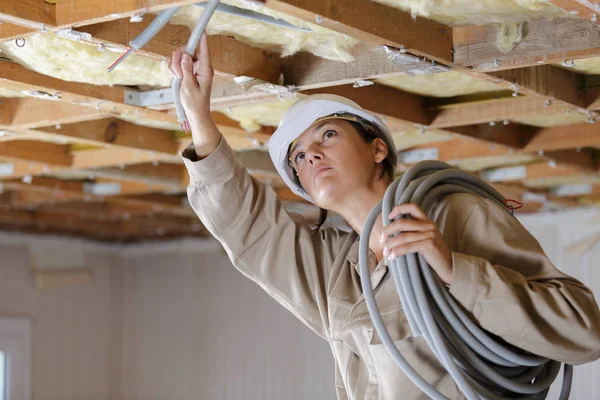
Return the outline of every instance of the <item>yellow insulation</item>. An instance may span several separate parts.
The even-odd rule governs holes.
[[[148,127],[153,128],[169,130],[175,130],[179,132],[180,128],[178,123],[171,123],[164,121],[159,121],[145,118],[134,115],[128,114],[122,114],[120,115],[116,115],[117,118],[134,124]]]
[[[297,99],[291,99],[289,100],[258,104],[246,106],[234,107],[219,112],[221,112],[230,118],[239,122],[242,128],[249,132],[254,132],[259,130],[261,126],[270,126],[277,127],[285,112]]]
[[[166,60],[165,62],[132,54],[117,68],[109,73],[107,69],[122,53],[117,52],[107,48],[100,52],[95,45],[61,37],[53,33],[40,33],[28,37],[25,45],[21,48],[17,46],[15,41],[7,41],[0,44],[0,56],[6,57],[23,65],[27,68],[46,75],[68,81],[80,82],[98,85],[147,85],[155,87],[165,87],[170,86],[171,77]]]
[[[452,71],[427,75],[416,75],[412,76],[406,75],[399,75],[394,77],[379,79],[375,81],[381,84],[421,95],[435,97],[449,97],[472,94],[482,92],[490,92],[506,90],[505,88],[490,82],[453,70]]]
[[[552,4],[547,0],[424,0],[374,0],[381,3],[410,12],[415,16],[420,16],[453,26],[464,25],[482,25],[491,23],[516,22],[534,18],[543,17],[549,18],[567,15],[567,13]]]
[[[255,11],[283,20],[299,27],[310,28],[310,32],[281,27],[246,18],[234,16],[218,12],[214,13],[207,27],[208,34],[215,34],[232,36],[239,40],[258,47],[280,52],[284,57],[300,51],[310,52],[326,59],[345,61],[352,61],[353,57],[348,52],[357,41],[351,37],[330,30],[272,10],[257,3],[241,0],[227,0],[222,3]],[[182,7],[179,12],[171,21],[176,24],[184,25],[193,28],[203,11],[201,7],[193,6]]]
[[[0,87],[0,97],[9,98],[27,97],[27,95],[19,91],[15,91],[7,89]]]
[[[426,130],[424,133],[419,130],[412,130],[408,131],[391,132],[397,151],[405,150],[414,147],[431,143],[447,141],[452,139],[451,135],[447,132],[440,130]]]
[[[545,127],[562,126],[566,125],[582,123],[586,121],[587,116],[585,115],[574,111],[570,113],[564,113],[546,116],[542,116],[528,117],[513,119],[513,121],[523,124],[528,125],[539,127]]]

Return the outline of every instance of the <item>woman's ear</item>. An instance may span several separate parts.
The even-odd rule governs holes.
[[[372,141],[372,145],[373,155],[376,163],[380,163],[384,160],[385,160],[388,155],[388,148],[384,141],[379,138],[377,138]]]

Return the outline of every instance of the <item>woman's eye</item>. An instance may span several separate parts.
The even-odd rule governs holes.
[[[305,159],[305,153],[301,152],[294,157],[294,161],[297,165],[298,164]]]
[[[323,136],[324,139],[328,139],[336,135],[336,132],[332,130],[329,130],[325,132]]]

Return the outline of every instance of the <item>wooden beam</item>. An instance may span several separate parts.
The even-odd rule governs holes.
[[[58,128],[54,126],[42,127],[38,130],[64,136],[84,139],[96,143],[158,152],[170,154],[176,154],[178,147],[173,131],[147,127],[134,124],[113,118],[90,121],[71,124],[63,124]]]
[[[588,0],[550,0],[550,3],[552,3],[558,7],[584,20],[589,21],[597,24],[600,19],[600,5],[597,3],[593,3]]]
[[[430,117],[430,122],[429,126],[435,128],[450,128],[458,126],[471,125],[486,123],[493,121],[502,123],[505,120],[533,116],[554,115],[567,112],[575,108],[563,102],[553,101],[548,101],[542,97],[522,96],[509,98],[449,106],[438,108],[428,110]]]
[[[55,6],[45,1],[33,0],[5,0],[0,3],[0,21],[5,21],[11,23],[29,27],[37,30],[42,29],[44,25],[51,26],[55,24]]]
[[[508,147],[500,145],[491,144],[483,140],[467,137],[463,137],[455,136],[453,139],[446,141],[420,145],[406,150],[400,153],[400,158],[402,158],[402,153],[408,153],[416,150],[433,149],[437,149],[438,155],[437,159],[446,162],[458,160],[504,155],[511,154],[512,150]]]
[[[63,0],[56,3],[56,20],[55,24],[59,27],[80,26],[109,21],[130,16],[136,14],[146,14],[177,6],[181,6],[189,4],[197,3],[197,0],[121,0],[108,2],[101,0]]]
[[[69,153],[69,146],[50,143],[46,143],[34,141],[18,140],[12,141],[0,142],[0,157],[7,159],[25,160],[30,162],[64,166],[71,166],[73,159]]]
[[[210,35],[208,39],[212,65],[217,75],[229,77],[246,76],[272,83],[278,83],[280,73],[279,69],[280,57],[277,53],[251,46],[232,37],[217,35]],[[139,35],[151,23],[152,15],[147,15],[141,23],[132,23],[127,18],[83,27],[77,30],[88,33],[92,36],[91,43],[96,44],[101,43],[123,48],[123,50],[130,48],[129,43]],[[186,43],[191,33],[189,27],[178,25],[167,24],[145,47],[136,53],[160,59],[165,57],[170,59],[172,52]]]
[[[600,55],[600,27],[591,22],[575,18],[555,18],[551,20],[543,18],[523,22],[522,29],[523,39],[507,54],[497,47],[498,29],[497,25],[453,27],[454,53],[454,63],[464,67],[471,67],[479,71],[491,71],[495,70],[519,68],[551,63],[560,63],[566,60],[595,57]]]
[[[45,100],[34,98],[10,98],[6,99],[0,99],[0,105],[3,110],[0,119],[0,128],[17,131],[22,130],[31,129],[43,126],[62,124],[97,119],[111,115],[107,112],[91,107],[84,107],[80,105],[51,100]]]
[[[351,85],[343,85],[339,86],[329,87],[304,91],[303,93],[308,95],[325,93],[339,95],[354,101],[364,108],[372,112],[413,124],[419,124],[426,125],[428,122],[428,118],[423,108],[423,98],[413,94],[405,92],[389,87],[381,85],[374,85],[356,88]]]
[[[505,125],[502,121],[493,125],[487,124],[480,124],[464,126],[458,126],[447,129],[454,134],[458,134],[483,140],[490,144],[492,143],[510,147],[514,149],[520,149],[523,147],[525,138],[530,137],[536,129],[532,127],[516,124],[511,124]]]
[[[545,157],[559,163],[565,164],[572,168],[577,169],[583,173],[588,173],[592,172],[595,173],[599,172],[598,162],[592,149],[581,149],[580,151],[570,150],[559,150],[544,152]]]
[[[562,101],[570,105],[577,107],[586,107],[586,100],[582,90],[583,86],[583,76],[568,70],[550,65],[542,65],[538,66],[492,72],[487,75],[498,78],[504,81],[511,82],[518,85],[519,92],[547,97]]]
[[[12,24],[7,22],[3,22],[0,26],[0,41],[6,41],[19,39],[28,34],[32,32],[32,29],[18,25]]]
[[[368,0],[357,0],[341,2],[337,0],[263,0],[267,7],[287,14],[311,23],[317,23],[322,26],[378,46],[383,45],[389,45],[399,48],[404,47],[414,54],[425,55],[439,61],[452,62],[452,31],[448,26],[419,17],[414,17],[410,14],[401,10]]]
[[[538,129],[526,143],[523,150],[529,152],[546,151],[550,151],[581,148],[586,147],[596,147],[600,148],[600,126],[596,124],[583,123],[574,125],[542,128]]]

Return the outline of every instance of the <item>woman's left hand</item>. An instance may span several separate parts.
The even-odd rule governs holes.
[[[427,262],[435,271],[444,283],[448,285],[452,283],[452,254],[448,246],[435,223],[428,217],[418,205],[411,203],[396,206],[389,215],[390,221],[403,214],[409,214],[413,219],[402,218],[392,222],[383,228],[382,241],[384,247],[383,256],[390,259],[411,253],[421,253]]]

